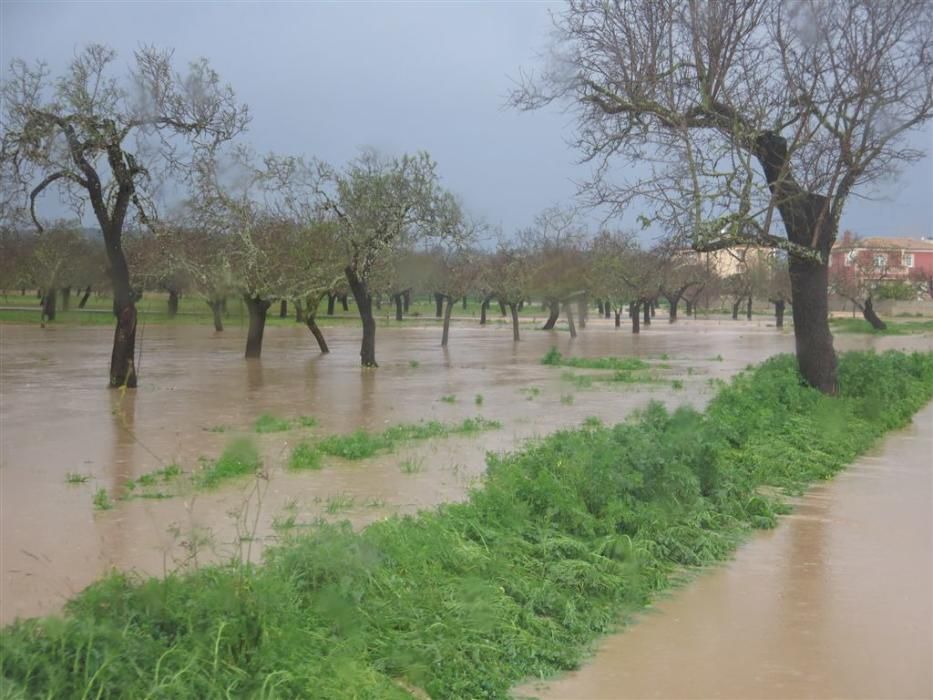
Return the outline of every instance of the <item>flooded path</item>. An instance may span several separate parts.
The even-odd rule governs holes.
[[[890,435],[881,445],[831,481],[813,488],[775,530],[761,533],[738,550],[735,560],[700,577],[658,604],[627,631],[603,640],[595,657],[580,670],[546,686],[529,686],[520,691],[546,700],[560,698],[585,700],[636,698],[688,699],[733,698],[737,700],[807,698],[923,699],[933,697],[933,404],[927,405],[906,430]]]
[[[112,567],[158,575],[184,566],[234,556],[258,557],[263,545],[275,539],[274,522],[287,513],[303,524],[320,517],[347,519],[359,526],[397,512],[411,512],[463,497],[485,468],[485,452],[515,449],[527,439],[580,423],[590,415],[614,424],[652,399],[702,406],[713,392],[709,379],[726,377],[775,353],[792,351],[793,337],[758,322],[682,321],[672,326],[660,320],[638,337],[594,319],[575,341],[565,333],[524,330],[522,342],[514,345],[508,325],[454,326],[449,350],[439,348],[439,328],[379,328],[377,345],[380,369],[364,372],[358,365],[358,329],[332,326],[325,330],[333,353],[320,357],[305,328],[270,327],[261,362],[244,362],[242,328],[217,334],[205,327],[156,325],[140,329],[141,386],[125,394],[105,388],[112,330],[104,327],[0,325],[0,624],[52,611]],[[476,435],[438,439],[404,446],[394,453],[359,462],[326,459],[321,471],[291,474],[283,465],[296,441],[363,428],[378,430],[388,425],[431,419],[452,422],[479,415],[502,422],[502,429]],[[214,459],[237,434],[249,434],[259,445],[268,474],[259,504],[250,479],[223,488],[165,500],[120,500],[128,481],[174,461],[190,472],[201,456]],[[651,359],[661,383],[579,388],[562,378],[563,369],[541,366],[540,359],[551,345],[575,356],[631,355]],[[250,432],[254,420],[264,412],[282,417],[315,416],[319,427],[260,435]],[[839,347],[931,347],[931,338],[850,336],[837,338]],[[95,511],[91,497],[102,488],[116,501],[114,510]],[[68,472],[90,477],[85,484],[66,484]],[[403,472],[403,459],[420,465],[415,474]],[[338,496],[346,502],[339,510],[329,507]],[[674,390],[669,380],[683,380],[683,390]]]

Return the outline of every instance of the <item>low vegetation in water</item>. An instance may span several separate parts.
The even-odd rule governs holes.
[[[231,442],[217,460],[207,463],[203,469],[194,476],[195,485],[209,490],[215,488],[225,481],[256,473],[261,467],[262,463],[255,444],[247,438],[240,438]]]
[[[71,484],[83,484],[91,480],[89,475],[71,472],[67,472],[65,479],[66,483]]]
[[[619,384],[648,384],[659,383],[659,379],[652,374],[623,370],[619,370],[611,373],[591,374],[580,374],[570,371],[566,371],[561,374],[561,380],[571,383],[578,389],[588,389],[593,387],[594,383]]]
[[[457,399],[455,395],[451,394],[449,395],[445,395],[440,398],[440,401],[451,404],[456,403]]]
[[[288,468],[293,471],[312,470],[319,470],[322,466],[322,456],[320,451],[312,445],[306,442],[301,442],[292,451],[288,460]]]
[[[96,510],[109,510],[113,508],[113,502],[105,488],[98,488],[91,499]]]
[[[371,697],[506,698],[516,682],[577,667],[598,635],[614,629],[625,612],[639,609],[690,568],[725,559],[752,528],[772,527],[783,508],[777,487],[798,490],[814,480],[829,478],[933,397],[933,354],[851,353],[840,358],[840,395],[831,398],[803,385],[791,357],[774,358],[723,387],[702,414],[686,407],[670,412],[656,403],[624,423],[611,427],[590,419],[581,428],[562,431],[509,455],[491,458],[484,484],[465,501],[413,516],[393,517],[355,533],[348,524],[319,525],[267,550],[263,566],[237,563],[154,579],[114,572],[70,601],[65,616],[20,621],[0,632],[0,674],[7,697]],[[333,499],[328,510],[347,506]]]
[[[408,441],[444,437],[454,434],[470,434],[502,427],[499,422],[478,417],[466,419],[458,424],[446,424],[436,421],[394,425],[377,434],[362,430],[358,430],[346,435],[334,435],[325,437],[318,442],[318,448],[325,454],[339,457],[350,460],[358,460],[370,457],[378,453],[390,451],[400,444]]]
[[[168,493],[162,490],[167,485],[176,480],[183,472],[180,466],[173,463],[163,468],[142,474],[134,480],[127,481],[125,486],[126,492],[123,498],[171,498],[175,493]]]
[[[630,371],[650,368],[650,364],[638,358],[628,357],[575,358],[563,356],[553,345],[541,360],[541,364],[552,366],[560,366],[587,369],[597,369]]]
[[[295,427],[313,427],[317,425],[317,420],[311,416],[299,416],[293,419],[288,419],[277,417],[268,413],[264,413],[257,418],[254,424],[254,430],[258,433],[264,433],[281,432],[289,430]]]

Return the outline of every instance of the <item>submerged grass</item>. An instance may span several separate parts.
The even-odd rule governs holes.
[[[207,464],[204,469],[195,475],[194,481],[197,486],[207,489],[214,489],[223,482],[257,472],[261,467],[262,463],[255,444],[247,438],[240,438],[231,442],[217,460]]]
[[[306,470],[319,470],[322,466],[322,455],[318,449],[306,442],[302,442],[295,447],[289,457],[288,464],[288,468],[293,471]]]
[[[350,460],[361,460],[382,452],[390,451],[403,442],[449,436],[453,434],[470,434],[502,427],[500,422],[477,417],[466,419],[458,424],[446,424],[436,421],[394,425],[379,433],[371,433],[362,429],[349,434],[328,436],[319,441],[318,447],[322,453]]]
[[[647,369],[651,366],[646,362],[638,358],[628,357],[612,357],[590,358],[564,357],[553,345],[541,360],[541,364],[552,366],[561,366],[588,369],[601,369],[629,371]]]
[[[294,419],[287,419],[264,413],[257,418],[254,424],[254,430],[258,433],[266,433],[281,432],[289,430],[294,427],[314,427],[318,424],[316,419],[311,416],[299,416]]]
[[[623,424],[610,427],[590,419],[581,428],[560,432],[513,454],[491,458],[484,484],[465,501],[414,516],[394,517],[355,533],[348,524],[319,526],[267,551],[265,565],[214,566],[160,580],[114,572],[70,601],[65,616],[17,622],[0,633],[0,674],[8,697],[142,697],[207,698],[235,697],[505,698],[515,682],[576,667],[596,636],[613,628],[624,612],[642,607],[686,567],[700,566],[726,558],[752,527],[772,527],[782,507],[773,485],[794,490],[835,473],[889,430],[903,425],[933,394],[933,354],[850,353],[839,360],[840,396],[830,398],[802,385],[792,357],[776,357],[722,388],[703,414],[685,407],[670,413],[657,402]],[[334,499],[327,510],[350,506]]]

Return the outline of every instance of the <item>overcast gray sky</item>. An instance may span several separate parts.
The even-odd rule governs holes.
[[[250,108],[253,119],[245,139],[258,150],[315,156],[338,165],[355,156],[360,146],[373,146],[391,155],[425,149],[436,159],[446,185],[462,196],[469,209],[509,233],[530,223],[536,213],[555,203],[569,203],[587,168],[576,164],[577,154],[565,144],[573,133],[573,116],[554,109],[522,114],[502,107],[518,67],[534,67],[547,44],[551,10],[561,10],[561,2],[384,2],[380,3],[244,2],[53,2],[0,0],[0,55],[4,69],[12,58],[45,59],[57,73],[78,49],[93,41],[113,46],[127,66],[140,43],[174,48],[181,63],[204,55]],[[865,236],[933,235],[933,162],[929,157],[907,170],[897,183],[882,186],[880,201],[850,200],[841,225]],[[933,125],[915,137],[928,152],[933,151]],[[637,211],[631,211],[620,224],[634,227]]]

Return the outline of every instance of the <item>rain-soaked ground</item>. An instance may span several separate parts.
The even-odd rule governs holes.
[[[463,496],[484,470],[485,452],[514,449],[527,439],[597,416],[614,423],[653,399],[702,406],[714,390],[708,380],[726,377],[775,353],[793,351],[793,337],[761,322],[681,321],[671,327],[660,318],[638,337],[595,320],[573,341],[566,332],[526,331],[515,345],[508,325],[455,326],[448,351],[439,347],[439,328],[379,328],[377,346],[380,369],[364,372],[358,365],[358,329],[350,327],[325,328],[333,353],[320,357],[305,328],[267,328],[262,361],[244,361],[241,329],[215,334],[210,328],[154,326],[141,329],[141,387],[125,394],[105,388],[112,330],[99,327],[0,325],[0,623],[52,611],[111,567],[155,574],[232,555],[256,557],[264,544],[275,540],[273,521],[292,514],[300,524],[322,516],[361,525],[395,512],[411,512]],[[696,581],[659,606],[666,614],[649,617],[632,631],[608,641],[592,665],[593,676],[578,675],[552,688],[553,697],[748,697],[757,682],[776,688],[770,697],[807,696],[894,695],[931,684],[911,659],[930,658],[930,564],[930,472],[929,429],[892,458],[870,458],[832,483],[816,489],[778,530],[753,539],[731,564]],[[269,479],[247,479],[214,492],[190,492],[180,498],[122,500],[127,481],[172,462],[192,471],[201,457],[216,458],[235,434],[247,433],[262,412],[282,417],[315,416],[319,426],[257,436]],[[452,422],[479,415],[503,422],[500,430],[409,444],[390,454],[354,463],[328,458],[320,472],[285,472],[284,461],[295,442],[321,435],[430,419]],[[577,388],[539,360],[551,345],[575,356],[632,355],[650,359],[662,382]],[[933,348],[930,336],[883,337],[837,336],[837,348]],[[101,487],[116,501],[113,510],[95,511],[91,497]],[[816,648],[825,653],[814,675],[799,670]],[[90,476],[85,484],[66,484],[68,472]],[[352,497],[352,505],[334,513],[335,497]],[[917,419],[930,428],[930,408]],[[878,685],[857,681],[868,674]],[[850,676],[856,685],[837,685]]]

